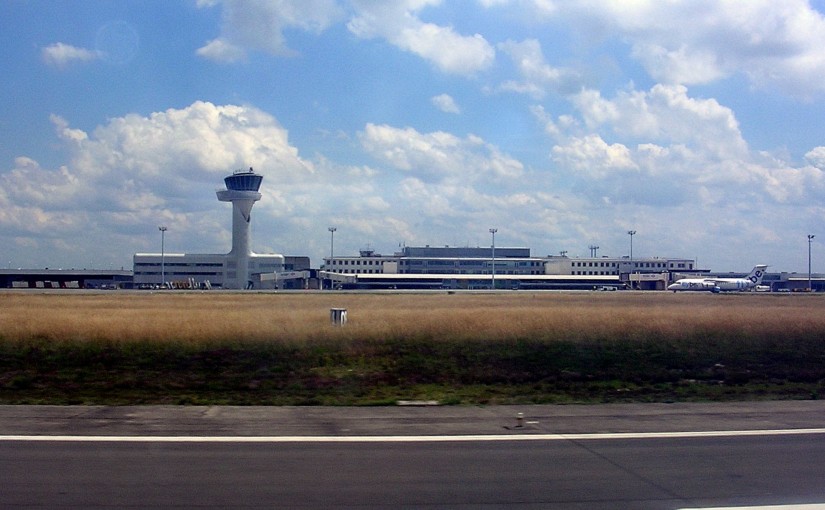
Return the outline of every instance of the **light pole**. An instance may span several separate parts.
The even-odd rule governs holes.
[[[491,252],[492,260],[492,277],[491,281],[492,289],[495,289],[495,235],[498,229],[496,228],[490,228],[489,231],[492,236],[492,254]]]
[[[815,236],[814,234],[807,235],[808,243],[808,291],[812,291],[811,264],[811,249],[812,241]]]
[[[328,227],[328,229],[331,235],[330,248],[330,266],[332,263],[332,259],[334,255],[334,234],[337,229],[336,227]]]
[[[634,230],[628,230],[627,233],[630,237],[630,269],[628,278],[630,282],[630,276],[633,272],[633,268],[634,264],[633,261],[633,237],[636,233],[636,231]],[[632,280],[631,282],[631,289],[632,287]]]
[[[328,230],[331,236],[330,245],[330,256],[328,272],[332,272],[333,259],[334,255],[334,234],[337,228],[333,226],[329,226]],[[330,289],[332,290],[333,286],[333,282],[330,276]]]
[[[165,288],[165,232],[169,229],[165,226],[159,226],[158,228],[161,233],[161,237],[162,241],[161,246],[161,286]]]

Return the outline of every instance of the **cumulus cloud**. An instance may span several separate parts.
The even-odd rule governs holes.
[[[567,115],[555,118],[540,107],[533,107],[534,115],[545,124],[545,131],[556,143],[551,151],[551,158],[572,189],[596,200],[615,205],[627,202],[669,207],[691,202],[717,206],[728,202],[781,203],[818,197],[825,191],[825,174],[819,166],[825,161],[821,147],[811,151],[805,156],[810,165],[796,166],[766,154],[751,151],[744,140],[733,112],[712,99],[692,98],[684,86],[658,84],[647,91],[621,90],[613,98],[604,98],[598,91],[587,89],[571,98],[579,116],[572,119]]]
[[[247,50],[261,51],[273,55],[283,56],[295,54],[286,43],[284,31],[288,29],[298,29],[315,33],[323,32],[341,17],[343,12],[334,0],[306,0],[299,2],[284,0],[211,0],[207,2],[198,2],[199,7],[214,7],[220,4],[222,8],[222,19],[221,36],[212,40],[196,51],[199,56],[223,62],[233,62],[243,59]]]
[[[210,180],[232,168],[243,168],[251,161],[277,174],[278,179],[290,179],[293,174],[310,171],[312,167],[298,157],[296,149],[288,144],[286,131],[272,116],[256,108],[233,105],[216,106],[211,103],[199,101],[183,109],[172,109],[154,113],[146,117],[134,114],[112,119],[107,125],[97,128],[90,139],[80,142],[77,151],[78,157],[83,157],[97,165],[104,163],[136,177],[147,178],[162,178],[184,188],[190,180]],[[93,169],[91,165],[77,165],[88,170]]]
[[[812,165],[820,169],[825,170],[825,147],[820,146],[813,149],[805,154],[805,159]]]
[[[377,2],[369,0],[351,0],[346,9],[333,0],[308,0],[300,2],[285,0],[209,0],[196,3],[201,8],[221,7],[222,17],[221,34],[197,50],[199,56],[220,62],[229,63],[243,60],[248,50],[259,51],[278,56],[295,55],[289,47],[284,34],[287,29],[296,29],[319,34],[348,16],[347,28],[359,38],[381,38],[402,50],[413,53],[431,63],[442,72],[460,75],[472,75],[493,65],[496,49],[480,34],[461,35],[453,27],[425,22],[420,19],[419,12],[426,7],[440,4],[441,0],[405,0],[389,2]]]
[[[356,13],[349,21],[347,26],[352,33],[361,38],[382,38],[399,48],[417,55],[430,62],[443,72],[453,74],[470,75],[491,67],[495,57],[495,50],[481,34],[463,35],[456,32],[452,27],[423,22],[418,16],[418,12],[426,6],[439,4],[441,0],[405,0],[389,2],[378,2],[367,0],[352,0]]]
[[[742,136],[734,113],[713,99],[700,99],[689,97],[687,87],[676,85],[663,85],[659,84],[646,91],[627,90],[618,92],[614,99],[604,99],[598,91],[587,89],[576,95],[572,100],[579,111],[586,126],[590,128],[606,127],[626,138],[644,141],[661,141],[684,144],[701,150],[714,159],[740,158],[747,153],[747,145]]]
[[[463,138],[444,132],[421,133],[412,128],[398,128],[386,125],[368,124],[359,136],[364,149],[375,158],[388,164],[397,169],[427,181],[453,180],[457,179],[469,183],[483,176],[487,176],[499,179],[511,179],[520,176],[523,171],[523,165],[517,160],[503,154],[494,146],[473,135]]]
[[[580,77],[573,70],[552,67],[546,62],[539,42],[533,38],[521,42],[507,41],[498,45],[501,50],[508,55],[515,64],[522,81],[509,80],[501,85],[502,90],[528,94],[537,99],[541,99],[549,91],[568,93],[576,91],[581,85]]]
[[[555,160],[564,166],[582,172],[587,172],[591,174],[591,178],[603,178],[612,170],[622,170],[635,168],[636,164],[632,160],[629,149],[620,143],[608,144],[597,135],[589,135],[582,138],[572,138],[565,146],[555,146],[552,151]]]
[[[197,55],[217,62],[228,63],[236,62],[242,60],[246,57],[246,53],[244,49],[223,39],[219,38],[209,42],[204,46],[196,50]]]
[[[645,9],[621,16],[616,8],[610,13],[619,16],[618,25],[634,39],[634,54],[645,66],[654,78],[664,81],[683,83],[704,83],[738,72],[746,75],[759,87],[778,88],[791,94],[804,96],[825,91],[825,86],[817,79],[825,70],[825,57],[821,50],[825,42],[825,19],[804,0],[794,0],[778,4],[769,0],[760,0],[742,4],[737,2],[702,2],[700,6],[690,1],[671,6],[658,2],[650,2]],[[652,22],[640,30],[630,28],[645,16]],[[657,29],[652,26],[653,19],[659,24]]]
[[[530,11],[536,20],[562,21],[577,28],[577,32],[594,40],[617,39],[630,44],[632,57],[641,63],[652,78],[666,84],[703,84],[741,73],[759,88],[779,90],[802,99],[825,93],[825,82],[819,78],[825,73],[825,55],[820,49],[825,46],[825,18],[805,0],[790,0],[779,3],[772,0],[756,0],[745,2],[702,0],[612,2],[604,0],[587,0],[575,2],[555,2],[551,0],[513,0],[520,8]],[[484,1],[483,5],[493,6],[505,3],[501,0],[496,2]]]
[[[432,104],[441,111],[447,113],[459,114],[461,111],[457,104],[451,96],[447,94],[441,94],[431,98]]]
[[[221,210],[214,197],[214,190],[229,171],[254,165],[269,180],[287,186],[314,172],[312,164],[302,160],[288,141],[286,132],[273,117],[252,107],[197,102],[183,109],[171,109],[146,116],[132,114],[113,119],[89,133],[71,127],[64,118],[51,116],[58,136],[71,156],[69,161],[55,169],[44,168],[32,158],[18,157],[13,168],[0,175],[1,196],[0,235],[36,244],[45,250],[67,235],[103,246],[116,242],[129,256],[136,251],[145,251],[141,236],[159,222],[170,223],[170,229],[199,233],[192,238],[205,246],[220,246],[226,235],[226,222],[219,219]],[[82,243],[74,243],[77,250],[83,250]]]
[[[59,68],[64,68],[76,62],[88,62],[101,59],[102,55],[96,51],[74,46],[60,42],[58,42],[41,49],[41,57],[46,64]]]

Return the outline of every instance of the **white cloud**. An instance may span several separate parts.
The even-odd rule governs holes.
[[[820,146],[813,149],[805,154],[805,159],[812,165],[820,169],[825,170],[825,147]]]
[[[399,48],[417,55],[430,62],[443,72],[452,74],[471,75],[488,68],[492,65],[495,57],[495,50],[481,34],[460,35],[452,27],[423,22],[418,16],[418,12],[426,6],[439,4],[441,0],[402,0],[390,2],[378,2],[367,0],[352,0],[356,12],[347,25],[351,32],[361,38],[382,38]]]
[[[825,55],[821,50],[825,45],[825,18],[805,0],[791,0],[780,2],[772,0],[733,1],[697,0],[616,2],[607,0],[588,0],[573,2],[533,1],[518,3],[523,8],[531,9],[537,20],[552,19],[577,27],[576,32],[601,40],[613,38],[627,42],[631,47],[631,55],[642,64],[652,78],[663,83],[688,85],[707,83],[739,73],[746,75],[757,87],[778,90],[798,97],[807,98],[825,92],[825,82],[819,78],[825,73]]]
[[[431,98],[432,104],[441,111],[447,113],[458,114],[462,112],[454,100],[453,97],[447,94],[441,94]]]
[[[151,178],[161,177],[182,187],[191,179],[209,180],[233,168],[244,168],[252,164],[272,169],[279,179],[292,179],[294,174],[311,171],[311,166],[297,157],[297,150],[288,144],[286,131],[268,114],[256,108],[232,105],[219,106],[199,101],[183,109],[171,109],[145,117],[133,114],[111,120],[109,124],[96,129],[92,139],[82,144],[79,154],[84,157],[94,156],[93,160],[98,163],[105,161],[140,177]]]
[[[523,165],[518,161],[503,154],[495,147],[472,135],[462,139],[452,134],[444,132],[421,133],[412,128],[398,128],[386,125],[368,124],[359,136],[364,149],[375,158],[389,164],[397,169],[426,181],[458,180],[468,183],[486,175],[497,179],[511,179],[520,176],[523,171]]]
[[[600,179],[606,177],[613,170],[623,170],[636,168],[628,148],[620,143],[608,144],[597,135],[589,135],[582,138],[572,138],[565,146],[555,146],[552,151],[554,160],[566,167],[577,171],[590,173],[592,178]]]
[[[604,99],[598,91],[586,89],[572,99],[579,110],[587,127],[592,128],[608,127],[616,134],[631,139],[683,144],[706,153],[710,159],[743,158],[749,150],[742,136],[734,113],[713,99],[697,99],[688,96],[687,87],[676,85],[656,85],[647,92],[631,90],[618,92],[614,99]]]
[[[286,0],[211,0],[207,2],[199,2],[198,7],[211,7],[222,4],[222,19],[221,36],[211,41],[196,51],[199,56],[223,62],[234,62],[242,59],[247,50],[255,50],[278,56],[291,55],[295,52],[288,47],[283,31],[293,28],[315,33],[320,33],[327,29],[343,15],[343,11],[334,0],[305,0],[298,2]]]
[[[509,41],[498,44],[499,48],[508,55],[515,64],[523,81],[507,81],[500,86],[504,90],[528,94],[538,99],[542,98],[548,90],[558,92],[567,93],[575,91],[581,86],[580,79],[576,73],[568,69],[555,68],[546,63],[539,41],[532,38],[521,42]]]
[[[197,55],[208,59],[224,63],[230,63],[242,60],[246,57],[246,52],[240,47],[228,42],[224,39],[218,38],[209,42],[204,46],[196,50]]]
[[[481,34],[464,35],[457,33],[453,27],[424,22],[417,15],[426,7],[441,4],[440,0],[405,0],[389,2],[378,2],[367,0],[352,0],[349,4],[351,16],[347,24],[350,32],[361,38],[382,38],[397,47],[423,58],[445,73],[464,75],[472,75],[490,67],[494,62],[495,50]],[[300,2],[285,0],[209,0],[196,3],[201,9],[221,5],[222,19],[221,35],[197,50],[198,56],[226,63],[242,60],[248,50],[261,51],[272,55],[287,56],[295,54],[288,46],[284,33],[287,29],[296,29],[316,33],[322,32],[345,17],[345,10],[334,0],[308,0]]]
[[[585,90],[573,97],[573,105],[579,110],[580,122],[564,117],[553,119],[543,108],[533,107],[534,115],[545,124],[547,134],[557,142],[552,151],[552,159],[572,189],[596,200],[615,205],[628,202],[669,208],[693,201],[705,206],[744,202],[781,204],[820,196],[825,190],[825,172],[815,166],[822,163],[824,151],[814,149],[806,156],[813,166],[796,166],[766,154],[751,152],[744,140],[733,112],[712,99],[690,98],[686,87],[677,85],[656,85],[646,92],[631,90],[619,91],[614,98],[604,98],[597,91]]]
[[[99,52],[66,44],[61,42],[58,42],[41,49],[41,57],[46,64],[59,68],[64,68],[73,63],[78,62],[88,62],[101,59],[101,55]]]

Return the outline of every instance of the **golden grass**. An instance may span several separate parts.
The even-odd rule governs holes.
[[[563,340],[660,336],[673,340],[702,331],[728,330],[741,336],[756,332],[780,335],[784,332],[825,333],[825,297],[813,295],[786,295],[742,294],[723,295],[615,292],[541,293],[401,293],[397,294],[312,292],[259,294],[227,293],[126,293],[92,294],[0,292],[0,337],[7,341],[48,340],[56,341],[157,342],[269,341],[276,342],[309,342],[327,340],[371,340],[416,338],[495,341],[520,339]],[[329,324],[329,308],[348,308],[349,323],[341,329]]]
[[[709,400],[764,398],[820,398],[825,395],[825,296],[748,294],[723,295],[619,292],[405,293],[343,293],[113,292],[109,293],[0,291],[0,403],[69,403],[128,404],[171,403],[297,405],[371,405],[403,399],[440,400],[451,403],[513,403]],[[329,323],[329,308],[348,308],[348,325],[338,328]]]

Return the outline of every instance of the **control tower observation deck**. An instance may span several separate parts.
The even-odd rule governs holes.
[[[227,257],[227,276],[223,287],[230,288],[246,288],[251,280],[249,272],[249,260],[252,253],[250,246],[251,242],[250,225],[252,208],[255,202],[261,199],[262,195],[258,192],[264,176],[254,173],[252,167],[247,170],[239,170],[224,179],[226,189],[216,191],[218,201],[231,202],[233,206],[232,237],[232,248]]]

